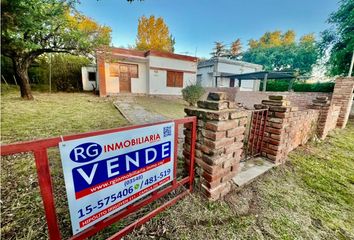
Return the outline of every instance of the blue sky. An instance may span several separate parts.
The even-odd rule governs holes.
[[[78,6],[78,10],[102,24],[112,27],[112,41],[114,46],[134,45],[136,37],[138,20],[142,15],[148,16],[153,15],[163,17],[169,28],[170,32],[176,39],[175,52],[202,57],[208,57],[212,50],[214,41],[221,41],[228,44],[237,38],[241,39],[244,49],[247,48],[247,41],[252,38],[257,39],[266,31],[280,30],[285,31],[289,29],[295,30],[298,37],[307,33],[315,33],[317,37],[319,33],[328,27],[326,21],[330,13],[336,10],[338,6],[338,0],[146,0],[129,3],[124,0],[82,0]]]

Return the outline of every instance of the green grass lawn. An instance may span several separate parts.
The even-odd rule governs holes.
[[[349,122],[347,129],[334,131],[324,142],[313,142],[292,152],[286,165],[277,167],[240,191],[236,189],[225,197],[225,201],[210,203],[201,198],[197,192],[176,204],[127,236],[126,239],[300,239],[354,239],[354,122]],[[116,127],[128,124],[112,105],[112,99],[96,97],[90,94],[76,93],[59,93],[51,94],[34,92],[35,100],[30,102],[21,100],[18,96],[18,92],[6,91],[2,96],[1,114],[2,143],[7,143]],[[47,239],[46,225],[32,154],[21,154],[2,158],[1,163],[1,219],[1,234],[4,239]],[[57,149],[50,149],[49,156],[53,178],[54,192],[60,226],[64,239],[70,236],[71,230],[62,171]],[[184,101],[162,100],[158,98],[138,97],[137,102],[149,110],[173,118],[183,117]],[[119,230],[125,221],[121,221],[93,238],[101,239]]]

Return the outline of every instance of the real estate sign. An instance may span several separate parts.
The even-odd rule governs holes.
[[[146,127],[137,128],[125,131],[61,142],[59,146],[64,175],[73,233],[74,235],[128,206],[139,199],[173,180],[174,164],[174,123],[170,122]]]

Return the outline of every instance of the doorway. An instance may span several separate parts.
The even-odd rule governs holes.
[[[119,78],[119,86],[120,92],[127,93],[131,93],[131,80],[130,73],[129,69],[130,69],[128,64],[119,64],[119,73],[120,71]]]

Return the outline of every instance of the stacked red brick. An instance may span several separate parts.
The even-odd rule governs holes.
[[[319,116],[317,128],[317,134],[320,139],[325,139],[329,131],[335,128],[336,126],[340,110],[340,107],[332,104],[331,103],[328,99],[328,97],[322,97],[315,97],[317,98],[313,100],[313,108],[319,110]]]
[[[314,132],[315,127],[318,117],[318,111],[311,109],[303,110],[299,111],[298,107],[290,107],[290,103],[286,98],[286,96],[269,96],[269,100],[263,100],[262,104],[269,107],[268,118],[266,125],[262,151],[262,155],[272,160],[277,164],[284,163],[288,153],[298,146],[307,142],[310,137]]]
[[[247,120],[247,112],[237,108],[235,102],[226,100],[226,94],[222,92],[210,92],[206,101],[198,101],[198,107],[191,107],[184,109],[188,116],[197,116],[198,120],[197,127],[197,138],[195,155],[196,163],[200,167],[201,185],[202,192],[211,200],[216,200],[222,197],[231,190],[231,184],[230,180],[236,175],[239,169],[239,164],[242,152],[245,127]],[[190,146],[189,145],[190,141],[187,137],[184,146],[184,155],[188,159]],[[190,134],[189,130],[185,130],[186,137]]]
[[[341,107],[337,123],[337,127],[344,128],[346,126],[349,116],[353,100],[354,81],[354,77],[346,77],[342,78],[337,78],[335,82],[335,85],[332,97],[332,104],[336,105]]]

